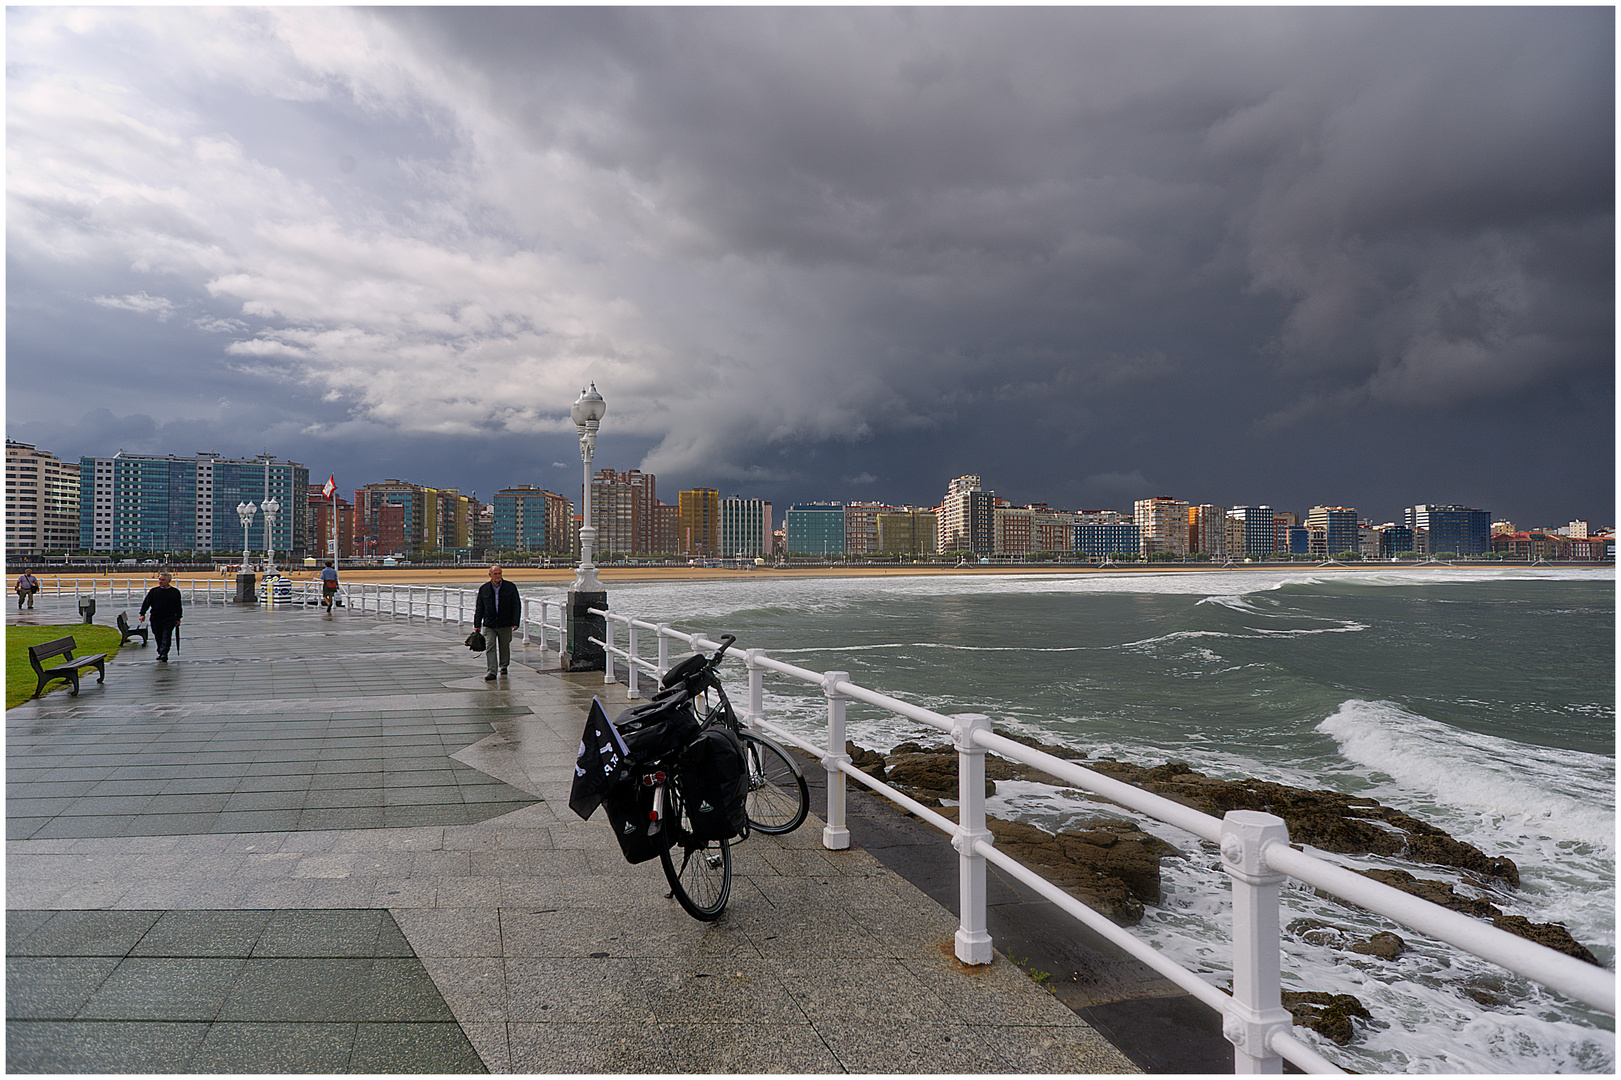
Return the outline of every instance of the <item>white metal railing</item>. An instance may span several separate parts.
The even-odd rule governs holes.
[[[445,586],[351,582],[339,586],[340,604],[350,611],[467,625],[473,621],[477,590]],[[518,630],[523,642],[563,652],[566,633],[566,601],[554,598],[521,596],[523,612]],[[87,595],[138,604],[156,583],[156,578],[58,578],[42,584],[41,594],[79,598]],[[269,606],[309,606],[320,603],[321,585],[319,580],[266,579],[257,583],[256,600]],[[211,578],[173,579],[172,584],[185,594],[187,604],[230,604],[236,602],[236,582]]]
[[[1285,822],[1271,813],[1233,810],[1220,819],[993,733],[989,718],[978,714],[946,715],[858,686],[843,671],[815,672],[774,659],[759,649],[730,654],[747,669],[748,691],[743,720],[818,757],[827,774],[827,810],[822,843],[831,850],[849,847],[845,792],[846,776],[896,803],[949,836],[959,855],[959,921],[955,952],[964,963],[989,963],[993,951],[986,923],[985,865],[990,861],[1223,1016],[1223,1034],[1233,1045],[1237,1073],[1279,1073],[1284,1059],[1309,1072],[1339,1073],[1341,1069],[1293,1034],[1291,1016],[1281,1005],[1280,885],[1289,877],[1519,974],[1613,1016],[1615,1011],[1615,974],[1388,886],[1290,846]],[[1038,768],[1061,781],[1216,844],[1233,892],[1233,992],[1225,993],[996,848],[985,824],[985,751]],[[950,734],[958,754],[959,821],[954,822],[851,765],[845,746],[845,711],[853,699]],[[639,698],[642,673],[657,677],[669,668],[669,642],[680,642],[697,651],[719,648],[717,640],[594,608],[606,620],[604,682],[616,682],[615,657],[625,663],[629,696]],[[821,688],[827,703],[826,746],[818,746],[765,719],[762,688],[767,671]],[[656,635],[657,661],[641,656],[644,630]],[[619,625],[625,627],[626,647],[617,645]]]

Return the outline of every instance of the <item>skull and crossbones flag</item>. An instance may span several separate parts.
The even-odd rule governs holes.
[[[569,801],[570,808],[583,819],[589,819],[611,788],[617,783],[629,750],[622,737],[604,711],[599,700],[594,698],[578,749],[575,774]]]

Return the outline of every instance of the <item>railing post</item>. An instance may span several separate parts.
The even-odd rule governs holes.
[[[639,691],[637,658],[638,654],[638,641],[637,626],[633,618],[627,621],[627,634],[628,638],[627,651],[627,683],[628,689],[627,694],[630,699],[638,699],[642,696]]]
[[[992,942],[987,928],[986,859],[975,848],[976,843],[993,839],[985,823],[985,749],[974,741],[975,732],[991,730],[991,718],[981,714],[960,714],[955,716],[952,735],[957,754],[959,785],[959,822],[951,843],[959,853],[959,887],[960,917],[955,939],[955,956],[965,964],[980,965],[992,962]]]
[[[530,628],[529,607],[530,601],[526,598],[520,598],[520,618],[521,642],[525,645],[530,644]]]
[[[614,671],[614,649],[615,645],[614,622],[612,616],[605,616],[603,620],[604,655],[604,684],[611,684],[616,682]]]
[[[826,782],[827,810],[823,832],[823,846],[830,850],[847,850],[851,842],[846,822],[846,798],[845,775],[839,767],[851,761],[846,749],[845,721],[847,698],[835,689],[839,682],[849,680],[848,672],[826,672],[823,678],[822,687],[828,703],[828,745],[822,763],[827,773]]]
[[[745,723],[753,725],[763,719],[763,685],[764,667],[758,663],[758,657],[762,651],[757,649],[746,650],[745,659],[748,676],[748,697],[744,719]]]
[[[660,679],[669,670],[668,646],[669,642],[669,623],[659,623],[656,628],[658,636],[657,659],[656,663]]]
[[[1235,810],[1224,815],[1220,843],[1223,868],[1232,880],[1233,912],[1233,992],[1230,1011],[1223,1021],[1223,1036],[1235,1046],[1235,1074],[1282,1074],[1282,1059],[1269,1043],[1273,1032],[1291,1030],[1291,1015],[1281,1006],[1279,894],[1285,876],[1266,865],[1265,850],[1270,844],[1289,844],[1286,822],[1276,816],[1259,811]]]

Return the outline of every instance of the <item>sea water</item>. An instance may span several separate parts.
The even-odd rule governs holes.
[[[1388,859],[1333,857],[1348,866],[1392,866],[1444,882],[1536,922],[1561,922],[1613,971],[1615,828],[1614,573],[1608,570],[1401,568],[807,579],[739,573],[735,580],[614,585],[612,610],[714,638],[723,633],[799,667],[847,671],[855,683],[944,713],[983,712],[1012,733],[1146,766],[1177,760],[1218,779],[1248,777],[1368,796],[1430,822],[1493,856],[1507,855],[1521,867],[1520,889],[1487,888],[1455,872]],[[1615,1071],[1612,1020],[1408,931],[1408,953],[1393,963],[1288,938],[1284,958],[1286,988],[1357,994],[1375,1016],[1350,1047],[1322,1046],[1333,1061],[1360,1071],[1489,1072]],[[1144,821],[1186,855],[1164,860],[1165,896],[1134,932],[1219,986],[1230,980],[1228,896],[1212,851],[1189,833]],[[999,781],[990,812],[1056,829],[1097,813],[1127,813],[1056,784]],[[769,678],[766,705],[770,719],[814,740],[824,731],[825,703],[816,687]],[[942,743],[942,734],[852,700],[847,731],[856,744],[884,751],[907,739]],[[1283,921],[1313,917],[1363,936],[1391,926],[1296,885],[1285,889]]]

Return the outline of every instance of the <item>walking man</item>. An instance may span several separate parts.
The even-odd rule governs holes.
[[[34,608],[34,596],[39,588],[38,578],[29,571],[25,571],[17,578],[16,589],[19,599],[19,610],[23,609],[25,601],[28,608]]]
[[[157,645],[157,661],[165,664],[173,636],[182,617],[182,596],[180,590],[172,586],[170,573],[159,573],[157,585],[148,591],[139,610],[140,617],[145,618],[150,610],[152,627]]]
[[[504,580],[501,565],[491,565],[489,572],[489,581],[481,586],[477,594],[474,616],[474,630],[482,629],[486,642],[487,673],[484,681],[497,680],[497,670],[504,677],[507,673],[513,629],[521,622],[521,601],[516,584]]]
[[[326,560],[319,577],[322,583],[322,600],[325,610],[330,612],[339,587],[338,575],[333,560]]]

